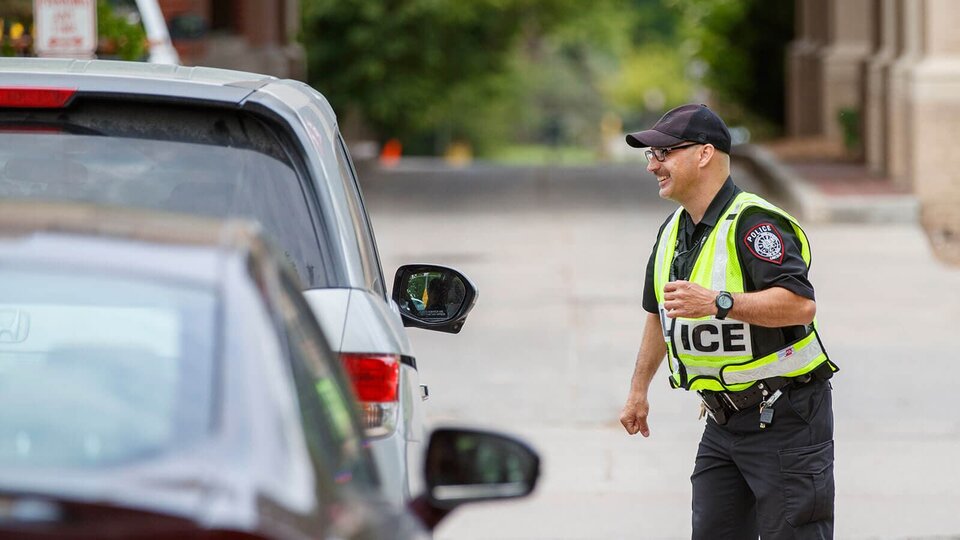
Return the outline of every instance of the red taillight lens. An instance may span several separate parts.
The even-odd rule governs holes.
[[[14,88],[0,88],[0,107],[21,108],[61,108],[67,105],[76,93],[76,89],[66,88],[46,88],[24,87],[16,87]]]
[[[399,380],[399,358],[394,355],[379,355],[344,353],[341,357],[352,381],[358,400],[365,402],[391,402],[397,400]]]
[[[343,353],[341,358],[351,379],[359,402],[362,424],[368,437],[382,437],[393,433],[396,427],[399,405],[398,399],[400,366],[399,357],[395,355],[387,355]]]

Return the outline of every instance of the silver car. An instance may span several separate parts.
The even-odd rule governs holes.
[[[433,432],[425,468],[427,491],[409,504],[417,516],[384,501],[360,425],[349,382],[300,292],[298,280],[250,224],[94,206],[42,203],[0,203],[0,446],[0,538],[76,538],[279,539],[336,538],[360,540],[423,538],[454,507],[471,501],[511,498],[529,494],[536,482],[539,458],[522,443],[496,434],[444,429]]]
[[[221,218],[238,217],[259,221],[300,277],[308,299],[332,348],[339,353],[353,380],[362,405],[364,425],[389,499],[400,503],[421,490],[415,471],[424,450],[423,401],[426,396],[404,326],[458,333],[476,298],[476,289],[467,277],[453,269],[428,265],[410,265],[397,270],[393,291],[388,291],[355,171],[331,107],[319,92],[300,82],[235,71],[119,62],[5,58],[0,59],[0,199],[76,201],[170,211]]]

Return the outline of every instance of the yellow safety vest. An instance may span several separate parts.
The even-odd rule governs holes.
[[[688,390],[736,391],[746,389],[756,381],[776,376],[795,377],[812,371],[824,362],[828,362],[831,369],[836,372],[839,368],[829,360],[818,335],[816,319],[809,327],[806,335],[774,352],[757,357],[752,350],[751,325],[731,318],[719,320],[712,315],[696,319],[666,317],[664,306],[664,287],[669,280],[680,226],[681,208],[674,213],[661,233],[656,249],[654,273],[654,284],[664,339],[668,347],[671,387],[682,387]],[[801,256],[809,268],[811,258],[807,237],[795,219],[787,213],[754,194],[740,192],[721,215],[721,221],[709,234],[696,258],[688,281],[713,290],[734,293],[745,292],[743,270],[737,254],[737,225],[745,210],[752,207],[761,207],[788,220],[801,244]]]

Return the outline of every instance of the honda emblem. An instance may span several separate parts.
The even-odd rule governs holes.
[[[25,341],[28,335],[30,327],[30,318],[28,314],[19,309],[0,310],[0,343],[19,343]]]

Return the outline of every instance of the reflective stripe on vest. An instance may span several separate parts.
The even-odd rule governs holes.
[[[780,350],[742,365],[727,365],[722,368],[720,374],[721,381],[727,385],[741,383],[748,383],[758,380],[778,376],[792,377],[801,375],[820,365],[827,357],[815,329],[798,341]],[[811,369],[806,369],[810,364],[814,364]]]
[[[806,336],[778,351],[756,358],[752,349],[751,325],[729,318],[721,321],[712,316],[695,319],[665,317],[663,288],[671,278],[670,273],[679,234],[681,209],[677,210],[664,228],[657,245],[654,272],[654,283],[664,337],[667,346],[672,386],[696,390],[734,391],[747,388],[756,380],[777,376],[798,376],[813,370],[827,358],[817,335],[815,322]],[[725,290],[734,293],[744,292],[744,278],[737,254],[736,226],[745,209],[757,206],[784,217],[791,225],[801,245],[801,255],[809,267],[810,253],[806,236],[795,219],[782,210],[753,194],[741,192],[721,216],[720,223],[711,230],[695,261],[688,281],[716,291]]]
[[[667,360],[671,374],[678,374],[679,366],[675,364],[673,355],[671,353],[671,333],[669,329],[672,321],[666,317],[663,307],[663,285],[656,285],[666,283],[670,278],[670,264],[664,265],[659,262],[664,261],[672,261],[679,227],[677,226],[682,209],[676,210],[662,232],[666,237],[666,242],[663,235],[659,240],[657,246],[654,271],[654,281],[663,337],[668,349]]]

